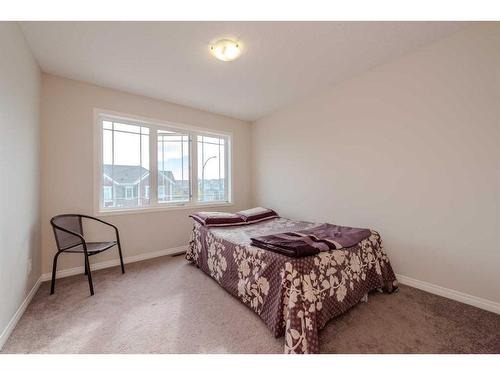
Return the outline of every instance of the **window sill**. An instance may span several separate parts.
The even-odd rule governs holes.
[[[94,213],[96,217],[114,216],[118,215],[139,214],[158,212],[184,210],[203,209],[217,207],[226,207],[235,205],[233,202],[209,202],[207,203],[186,204],[182,205],[154,206],[146,208],[126,209],[121,209],[101,210]]]

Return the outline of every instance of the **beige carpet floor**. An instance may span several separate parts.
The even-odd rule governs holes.
[[[96,295],[90,298],[86,278],[80,275],[58,280],[55,294],[49,297],[49,282],[43,283],[3,349],[2,353],[283,353],[283,338],[275,339],[259,317],[244,305],[227,293],[215,282],[199,270],[186,262],[182,256],[158,258],[126,265],[127,274],[121,275],[118,267],[93,272]],[[368,303],[361,303],[342,316],[332,320],[320,334],[321,353],[500,353],[500,316],[403,285],[398,293],[390,295],[375,293],[370,295]]]

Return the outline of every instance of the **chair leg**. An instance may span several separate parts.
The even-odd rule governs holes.
[[[118,239],[118,244],[117,242],[119,254],[121,266],[122,274],[126,273],[125,272],[123,259],[122,255],[121,246],[119,241]]]
[[[88,271],[87,264],[85,261],[84,264],[85,262],[84,267],[84,275],[88,275]]]
[[[57,264],[58,256],[61,254],[58,251],[54,257],[53,262],[52,276],[51,283],[50,295],[54,294],[55,286],[56,272],[57,268]]]
[[[88,273],[87,274],[89,284],[90,294],[93,295],[94,295],[93,283],[92,281],[91,272],[88,255],[86,254],[84,255],[85,259],[85,263],[87,270]]]

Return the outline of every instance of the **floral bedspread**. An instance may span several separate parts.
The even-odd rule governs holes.
[[[321,224],[278,218],[250,225],[228,227],[206,228],[195,222],[186,259],[194,263],[214,279],[230,293],[256,312],[277,338],[285,334],[285,353],[319,353],[318,332],[332,318],[341,314],[359,302],[368,292],[379,288],[391,293],[397,286],[397,281],[387,256],[382,248],[381,239],[378,233],[373,230],[370,237],[349,248],[322,252],[316,255],[300,258],[291,258],[281,254],[251,246],[250,237],[312,228]]]

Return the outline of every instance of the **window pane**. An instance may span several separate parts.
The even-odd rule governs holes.
[[[114,122],[114,130],[116,131],[129,132],[133,133],[140,134],[141,131],[140,130],[141,127],[137,125],[121,124],[123,123]]]
[[[184,202],[189,201],[190,196],[189,165],[189,136],[186,134],[177,133],[169,131],[158,130],[157,140],[158,144],[158,203],[177,202]]]
[[[149,137],[143,127],[106,121],[103,121],[103,171],[102,202],[103,208],[132,208],[150,205],[149,190],[150,183],[149,162]]]
[[[106,164],[112,164],[113,157],[112,156],[113,152],[112,139],[112,131],[110,130],[103,130],[103,163]]]
[[[227,196],[225,174],[225,166],[226,162],[225,155],[225,146],[223,138],[217,138],[213,136],[197,136],[197,143],[198,165],[198,199],[200,202],[219,201],[227,201]]]

